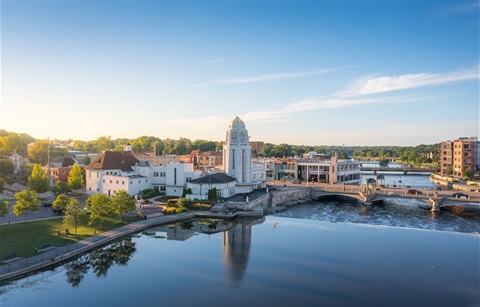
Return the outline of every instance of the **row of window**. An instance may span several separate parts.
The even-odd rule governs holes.
[[[164,172],[154,172],[153,175],[155,177],[166,177],[166,173]]]
[[[121,184],[123,185],[126,183],[123,181],[121,181]],[[109,180],[109,183],[113,183],[113,180]],[[133,181],[130,181],[130,185],[134,184],[133,183]],[[119,183],[118,179],[116,182],[117,186]],[[146,179],[145,182],[148,183],[148,179]],[[138,183],[141,183],[141,180],[138,180]],[[103,183],[105,183],[105,179],[103,179]]]

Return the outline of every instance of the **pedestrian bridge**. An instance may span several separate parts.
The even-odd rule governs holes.
[[[422,201],[430,205],[432,211],[439,211],[441,207],[460,205],[469,207],[480,208],[480,204],[467,199],[456,199],[443,196],[439,196],[434,192],[429,195],[428,193],[425,195],[415,195],[395,193],[391,191],[384,193],[378,191],[369,193],[361,190],[359,187],[329,187],[325,188],[311,188],[310,195],[312,199],[319,199],[331,196],[340,196],[353,199],[358,201],[365,205],[371,205],[376,202],[391,199],[396,199],[400,198],[407,199],[414,199]]]

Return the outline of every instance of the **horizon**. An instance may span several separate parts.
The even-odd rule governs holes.
[[[299,144],[310,146],[413,146],[434,144],[463,137],[479,136],[480,97],[479,74],[479,1],[412,2],[408,1],[340,2],[221,1],[178,2],[152,1],[139,3],[100,1],[27,2],[12,0],[2,2],[2,94],[0,128],[11,132],[28,134],[36,139],[91,140],[104,136],[132,139],[147,135],[162,139],[223,140],[229,124],[237,115],[244,121],[251,139],[273,144]]]

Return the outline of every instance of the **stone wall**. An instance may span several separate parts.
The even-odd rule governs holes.
[[[270,192],[272,196],[270,203],[267,207],[275,208],[276,206],[289,205],[305,202],[306,200],[310,200],[310,188],[298,188],[296,189],[283,189],[275,190]]]

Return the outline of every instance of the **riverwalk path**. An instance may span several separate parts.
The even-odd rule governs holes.
[[[173,223],[190,219],[201,214],[193,212],[186,212],[181,214],[169,215],[157,214],[149,215],[147,219],[138,221],[116,228],[68,245],[61,247],[47,247],[37,255],[29,258],[17,258],[13,257],[9,260],[6,260],[7,264],[0,266],[0,281],[5,280],[24,275],[37,270],[51,266],[75,257],[83,253],[111,242],[117,239],[130,234],[135,233],[152,226]]]

